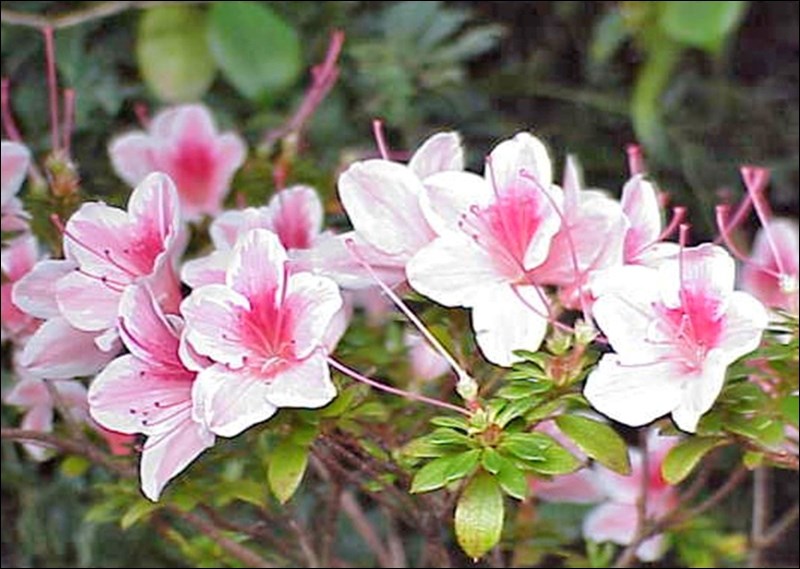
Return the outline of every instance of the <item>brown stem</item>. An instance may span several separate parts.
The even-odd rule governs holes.
[[[800,504],[796,503],[777,520],[774,524],[764,531],[760,537],[759,541],[754,544],[763,549],[765,549],[775,544],[795,523],[800,515]]]
[[[762,466],[754,470],[753,483],[752,520],[750,539],[750,550],[748,554],[748,567],[761,567],[763,549],[759,544],[766,529],[769,523],[769,512],[770,508],[769,489],[770,473],[768,469]]]
[[[300,524],[296,516],[292,515],[288,519],[288,524],[295,536],[299,546],[302,552],[308,567],[313,568],[321,567],[319,559],[308,537],[308,530]]]
[[[394,567],[391,556],[387,550],[383,545],[382,540],[371,523],[366,516],[354,495],[348,491],[344,491],[341,496],[340,502],[343,512],[348,516],[352,523],[354,528],[362,538],[369,548],[375,555],[379,567],[385,568]]]

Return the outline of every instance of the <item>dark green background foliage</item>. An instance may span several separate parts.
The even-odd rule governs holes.
[[[111,136],[136,126],[135,105],[144,102],[152,113],[167,102],[202,97],[223,127],[240,130],[255,150],[234,184],[252,205],[263,204],[272,191],[269,163],[280,149],[260,146],[264,133],[281,125],[300,101],[309,82],[308,68],[322,60],[333,28],[346,31],[339,82],[315,114],[289,182],[311,181],[323,192],[333,224],[341,222],[335,202],[335,173],[345,162],[375,151],[370,132],[371,119],[383,118],[393,150],[407,151],[436,129],[458,129],[465,137],[471,166],[478,168],[493,142],[529,128],[548,142],[560,168],[567,151],[581,158],[588,185],[618,192],[627,175],[624,146],[638,138],[644,141],[651,172],[675,203],[689,206],[696,238],[713,234],[713,205],[725,197],[740,198],[739,164],[756,163],[772,169],[771,203],[778,213],[798,215],[798,2],[719,2],[726,11],[698,16],[658,2],[341,2],[200,3],[160,13],[132,10],[56,32],[60,83],[78,92],[73,155],[80,169],[83,195],[123,203],[127,190],[111,171],[105,148]],[[119,524],[131,525],[150,511],[135,487],[114,482],[101,470],[74,458],[37,465],[26,460],[19,446],[2,442],[2,566],[87,567],[218,566],[221,553],[205,538],[162,540],[169,523],[138,524],[123,533]],[[268,500],[266,488],[253,482],[255,474],[264,480],[264,466],[242,449],[276,448],[281,419],[232,441],[222,442],[190,469],[189,482],[178,484],[172,499],[192,502],[217,479],[215,506],[238,500],[258,505]],[[49,133],[42,38],[34,29],[2,24],[2,75],[11,81],[13,110],[27,143],[40,158],[48,151]],[[376,331],[358,317],[339,350],[356,367],[377,367],[377,375],[405,383],[401,326],[397,322]],[[683,563],[703,563],[714,548],[725,549],[710,520],[677,550]],[[378,402],[361,403],[361,391],[349,394],[354,433],[365,424],[381,428],[387,410]],[[91,7],[92,2],[3,2],[3,9],[52,15]],[[465,316],[432,308],[424,317],[454,337],[470,342]],[[583,509],[542,507],[544,528],[577,523]],[[340,531],[336,550],[349,559],[358,559],[363,545],[352,531]],[[293,499],[292,506],[302,518],[310,517],[315,489],[309,484]],[[796,500],[796,478],[787,475],[778,499]],[[3,426],[17,425],[17,412],[3,406]],[[426,421],[409,418],[406,428],[410,436]],[[283,424],[303,422],[302,413],[287,414]],[[731,511],[727,520],[743,520],[743,512]],[[796,563],[796,546],[783,552]],[[379,508],[372,508],[373,522],[380,526]],[[9,383],[4,351],[3,388]],[[550,540],[545,530],[535,540]]]

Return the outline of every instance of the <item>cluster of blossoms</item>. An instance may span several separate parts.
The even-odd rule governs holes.
[[[20,143],[2,142],[2,230],[18,232],[3,250],[3,338],[14,342],[19,383],[4,400],[29,409],[24,427],[50,430],[54,406],[74,409],[75,417],[117,436],[142,434],[141,485],[148,498],[157,499],[166,483],[221,437],[233,437],[285,407],[322,408],[337,396],[330,369],[349,370],[332,357],[355,303],[382,305],[384,293],[405,308],[392,290],[405,285],[442,306],[468,308],[477,344],[487,361],[507,368],[519,360],[518,350],[538,351],[550,327],[570,328],[558,318],[567,310],[580,311],[586,326],[594,321],[611,349],[587,378],[584,395],[597,411],[626,425],[639,426],[671,413],[678,428],[691,433],[720,393],[729,364],[758,347],[771,307],[797,313],[798,237],[796,223],[768,217],[763,192],[767,179],[755,169],[744,170],[749,196],[736,218],[752,203],[765,222],[740,281],[749,292],[735,291],[735,259],[718,244],[687,247],[683,225],[680,244],[664,241],[680,224],[683,210],[663,229],[660,196],[632,152],[632,175],[618,201],[605,191],[583,188],[577,163],[569,158],[561,187],[554,182],[552,161],[542,141],[525,132],[499,143],[486,158],[483,176],[466,171],[460,137],[452,132],[436,134],[423,143],[406,164],[390,160],[380,135],[381,158],[355,162],[338,177],[338,193],[354,229],[343,234],[323,229],[323,206],[313,187],[293,186],[279,190],[265,206],[223,211],[221,206],[248,151],[235,133],[219,133],[206,107],[192,105],[163,110],[144,131],[124,135],[110,142],[110,159],[120,177],[134,188],[125,210],[98,203],[85,203],[61,225],[63,259],[41,258],[16,194],[30,165],[30,154]],[[414,333],[406,335],[415,375],[424,379],[445,374],[449,360],[459,376],[459,395],[475,404],[474,381],[445,354],[436,353]],[[627,487],[611,480],[587,526],[603,528],[612,511],[633,507]],[[189,224],[209,215],[212,250],[197,258],[184,259]],[[727,243],[736,221],[720,210],[720,230]],[[88,393],[78,378],[91,378]]]

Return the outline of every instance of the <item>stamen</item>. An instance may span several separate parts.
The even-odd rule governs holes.
[[[384,133],[383,122],[379,119],[374,119],[372,122],[373,133],[381,158],[385,160],[389,160],[389,152]]]
[[[58,88],[56,70],[54,43],[54,34],[52,26],[45,26],[42,31],[44,36],[47,79],[50,110],[51,134],[51,139],[52,151],[58,150],[60,146],[58,106]]]
[[[8,139],[22,144],[22,138],[14,120],[10,105],[10,78],[4,77],[0,83],[0,111],[2,119],[2,124]]]
[[[769,171],[764,168],[749,166],[745,166],[740,169],[748,193],[752,201],[754,208],[765,233],[767,242],[772,252],[778,270],[781,275],[787,274],[778,246],[770,229],[769,221],[771,217],[768,204],[763,195],[769,180]]]
[[[647,172],[641,147],[637,144],[628,144],[626,147],[626,151],[628,162],[628,166],[631,177]]]
[[[345,242],[351,254],[364,268],[381,289],[409,320],[425,338],[434,349],[447,361],[450,366],[456,373],[459,381],[463,378],[471,378],[469,374],[461,367],[455,359],[441,344],[433,335],[422,322],[404,302],[375,272],[371,266],[356,249],[355,242],[351,239],[347,239]]]
[[[327,361],[333,368],[353,379],[376,389],[412,400],[418,401],[442,408],[460,413],[467,416],[473,415],[468,409],[446,402],[424,396],[420,394],[405,391],[379,382],[363,375],[339,362],[331,357],[327,357]]]
[[[777,279],[781,279],[781,274],[766,266],[756,263],[739,249],[733,241],[731,236],[728,230],[734,225],[731,223],[727,223],[727,218],[730,208],[727,204],[720,204],[716,206],[716,223],[720,233],[720,237],[725,246],[734,257],[741,262],[755,267],[767,274]]]

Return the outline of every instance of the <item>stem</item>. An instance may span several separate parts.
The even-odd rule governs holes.
[[[361,537],[369,548],[375,555],[378,566],[382,568],[397,567],[393,563],[392,557],[384,546],[381,538],[375,530],[374,526],[366,516],[354,495],[350,491],[346,491],[341,494],[340,504],[343,512],[347,515],[356,531]]]
[[[763,562],[762,558],[763,548],[759,545],[769,522],[770,500],[769,491],[770,473],[768,469],[764,467],[759,467],[754,471],[753,484],[752,523],[751,529],[750,540],[751,547],[748,556],[748,567],[761,567]]]
[[[423,395],[405,391],[401,389],[390,386],[369,378],[350,368],[339,362],[331,357],[328,357],[328,363],[334,368],[355,380],[370,386],[376,389],[412,400],[418,401],[452,411],[460,413],[467,416],[471,416],[471,412],[467,409],[450,403],[427,397]]]
[[[800,514],[800,504],[797,503],[787,511],[771,526],[766,530],[755,544],[761,548],[765,549],[776,543],[796,522]]]
[[[47,79],[51,128],[51,150],[55,153],[60,148],[61,142],[59,135],[59,125],[60,127],[58,108],[58,84],[57,79],[53,28],[50,26],[45,26],[42,31],[45,43],[46,75]]]

